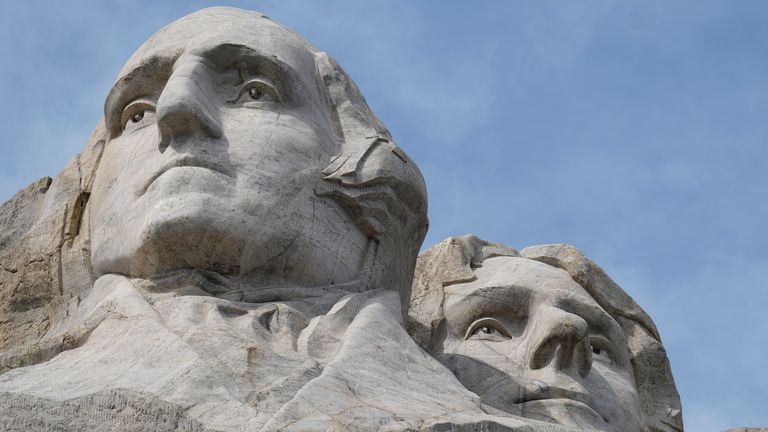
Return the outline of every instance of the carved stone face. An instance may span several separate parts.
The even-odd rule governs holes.
[[[590,295],[564,271],[533,260],[513,257],[487,258],[475,272],[477,279],[472,282],[446,286],[444,308],[446,323],[442,351],[435,356],[451,370],[468,389],[478,394],[484,403],[496,409],[520,416],[582,428],[605,430],[645,430],[641,421],[639,400],[629,362],[627,342],[618,323],[595,302]]]
[[[96,274],[119,273],[134,276],[145,276],[180,268],[199,268],[249,277],[261,284],[321,285],[353,279],[367,240],[333,201],[316,196],[314,188],[321,181],[321,171],[339,149],[326,90],[318,75],[312,47],[292,32],[255,13],[216,7],[195,13],[167,26],[145,43],[127,62],[104,106],[108,138],[94,185],[91,213],[92,257]]]

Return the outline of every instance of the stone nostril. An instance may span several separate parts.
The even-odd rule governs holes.
[[[187,100],[188,101],[178,101],[169,106],[169,105],[158,106],[158,112],[157,123],[161,141],[161,146],[167,146],[172,141],[175,136],[184,135],[202,134],[214,138],[219,138],[222,134],[221,126],[212,114],[210,108]],[[185,95],[184,97],[190,99],[196,97],[193,95]]]
[[[529,365],[531,369],[540,369],[550,364],[559,370],[566,370],[576,361],[580,375],[585,376],[591,368],[592,359],[587,337],[588,331],[588,326],[585,320],[578,316],[554,307],[547,307],[542,313],[541,324],[535,336],[538,340],[533,351],[530,355]]]
[[[573,358],[573,349],[574,345],[573,336],[561,338],[559,346],[557,350],[557,354],[556,361],[555,365],[557,369],[562,370],[567,369],[570,365]]]
[[[558,348],[558,342],[554,339],[550,339],[544,341],[536,346],[530,358],[529,365],[530,369],[535,370],[543,368],[550,364],[552,359]]]

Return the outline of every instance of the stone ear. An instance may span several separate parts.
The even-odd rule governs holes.
[[[652,431],[669,432],[678,432],[683,430],[681,405],[666,351],[662,344],[637,323],[626,323],[630,320],[619,318],[623,327],[631,326],[632,330],[627,338],[631,355],[631,359],[637,391],[641,401],[644,421]]]

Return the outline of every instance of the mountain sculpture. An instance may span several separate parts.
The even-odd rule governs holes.
[[[85,147],[58,176],[37,181],[0,206],[0,429],[8,431],[278,431],[287,430],[574,431],[682,431],[679,400],[659,334],[649,317],[591,261],[568,246],[539,246],[518,251],[471,237],[450,238],[416,257],[427,230],[427,193],[420,171],[370,109],[353,81],[330,57],[293,32],[258,13],[229,8],[210,8],[191,14],[161,29],[141,46],[126,63],[105,100],[104,115]]]

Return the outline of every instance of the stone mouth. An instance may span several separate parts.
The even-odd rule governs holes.
[[[195,156],[189,155],[185,155],[168,162],[164,164],[156,171],[153,174],[144,185],[141,190],[139,196],[144,195],[151,185],[160,177],[167,172],[175,168],[185,167],[202,168],[218,173],[231,178],[235,178],[230,167],[217,161],[205,159]]]
[[[588,409],[604,421],[609,422],[597,409],[592,399],[587,393],[560,387],[539,384],[527,387],[524,395],[515,401],[515,405],[519,405],[531,402],[547,401],[567,403],[574,403],[582,406]]]

